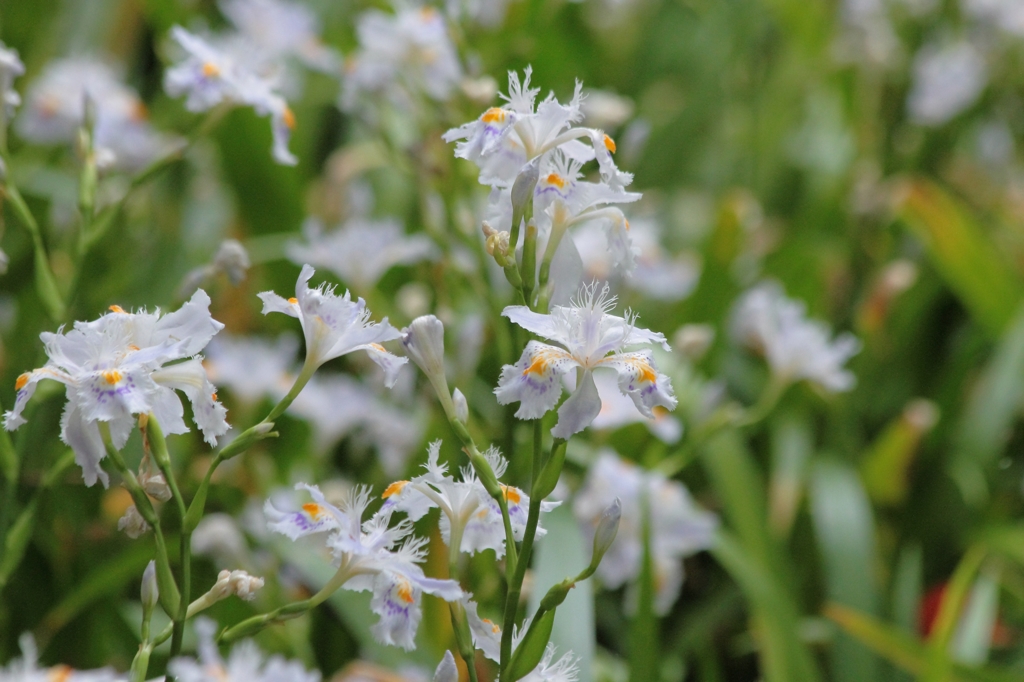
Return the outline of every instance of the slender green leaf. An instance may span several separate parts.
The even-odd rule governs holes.
[[[898,214],[926,247],[933,262],[953,291],[984,328],[994,336],[1000,335],[1009,324],[1021,300],[1022,282],[978,224],[968,208],[936,184],[922,178],[917,178],[904,183]]]
[[[772,434],[772,467],[769,492],[769,524],[773,532],[779,537],[787,537],[790,531],[802,498],[806,475],[807,465],[813,450],[813,437],[808,420],[801,415],[791,414],[776,421]]]
[[[982,571],[978,577],[970,593],[953,640],[953,655],[956,661],[968,664],[982,664],[987,660],[998,613],[999,595],[998,570]]]
[[[549,587],[576,573],[588,564],[590,548],[584,540],[571,509],[568,505],[563,505],[544,515],[544,525],[548,534],[535,545],[534,552],[535,558],[532,566],[535,588],[530,593],[528,613],[535,613],[541,599]],[[561,652],[571,651],[580,657],[580,680],[592,679],[591,667],[595,646],[593,580],[587,580],[576,584],[556,611],[551,641]]]
[[[820,674],[809,651],[798,637],[799,621],[793,600],[758,560],[739,543],[738,539],[727,531],[721,531],[712,552],[715,557],[737,582],[750,601],[753,610],[754,634],[761,646],[762,672],[767,682],[784,682],[794,680],[805,680],[809,682],[820,679]]]
[[[1003,450],[1009,438],[1011,428],[1019,413],[1024,395],[1024,341],[1024,308],[1018,310],[1011,324],[1001,338],[992,357],[985,366],[972,391],[966,407],[960,419],[956,439],[956,455],[949,461],[950,472],[967,500],[977,505],[984,503],[987,498],[987,486],[982,469],[993,462]]]
[[[643,552],[636,612],[633,617],[629,632],[629,642],[630,682],[646,682],[657,679],[660,656],[660,645],[657,621],[654,612],[654,582],[651,546],[649,511],[646,500],[642,533],[643,537]]]
[[[875,554],[874,524],[870,504],[856,472],[848,465],[832,459],[824,459],[814,465],[811,480],[813,519],[824,566],[829,599],[870,614],[877,614],[878,597],[874,576]],[[832,647],[833,678],[840,682],[854,682],[878,678],[879,662],[873,654],[850,637],[840,635]]]

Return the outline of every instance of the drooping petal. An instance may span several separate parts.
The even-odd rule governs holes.
[[[489,619],[484,619],[479,616],[477,604],[470,599],[472,595],[468,595],[462,602],[474,645],[482,651],[486,657],[498,663],[500,659],[501,628]]]
[[[566,439],[583,430],[593,421],[600,412],[601,402],[591,371],[586,369],[576,389],[558,410],[559,421],[551,432],[556,438]]]
[[[153,380],[158,384],[182,391],[187,395],[193,407],[193,415],[196,423],[204,433],[205,439],[212,447],[217,445],[217,437],[226,433],[229,427],[225,419],[227,411],[216,398],[216,390],[209,381],[200,356],[185,362],[167,366],[152,373]]]
[[[269,500],[264,504],[264,511],[268,521],[268,527],[272,530],[283,534],[294,540],[310,534],[341,528],[340,518],[344,516],[340,510],[326,502],[318,487],[299,484],[301,488],[308,490],[314,498],[314,502],[303,504],[300,510],[293,512],[283,512],[275,508]]]
[[[21,374],[15,382],[16,397],[13,409],[8,411],[4,415],[4,428],[9,431],[15,430],[26,421],[21,415],[28,402],[34,394],[38,381],[45,379],[53,379],[65,384],[70,384],[74,381],[69,375],[46,365],[45,367]]]
[[[263,301],[263,305],[262,314],[267,314],[273,312],[283,313],[293,317],[300,318],[297,300],[288,300],[271,291],[258,293],[259,298]]]
[[[394,573],[382,571],[374,578],[373,595],[371,602],[371,610],[380,616],[380,621],[370,628],[376,639],[383,644],[400,646],[407,651],[415,648],[414,636],[422,616],[420,605],[421,590],[405,577]]]
[[[531,340],[527,345],[519,361],[514,365],[507,365],[503,368],[495,394],[499,403],[504,405],[519,401],[521,405],[515,414],[518,419],[538,419],[553,408],[562,393],[561,375],[579,365],[569,353],[559,348]]]
[[[654,366],[653,355],[649,349],[635,352],[617,354],[604,359],[599,364],[616,370],[618,374],[618,384],[621,391],[631,397],[638,410],[647,418],[654,418],[653,408],[659,406],[670,410],[674,409],[677,403],[670,381],[667,376],[658,372]]]
[[[106,472],[101,469],[100,462],[106,454],[105,447],[98,426],[95,421],[86,422],[83,418],[76,402],[70,401],[66,404],[61,423],[61,440],[74,450],[76,463],[82,468],[84,480],[87,486],[93,486],[99,479],[106,489],[109,485],[109,478]]]
[[[408,358],[397,356],[387,351],[383,346],[378,343],[370,343],[354,347],[352,350],[365,350],[372,361],[380,367],[384,372],[384,386],[391,389],[397,381],[399,372],[404,365],[408,362]]]

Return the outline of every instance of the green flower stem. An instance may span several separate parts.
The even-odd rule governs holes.
[[[309,361],[308,357],[294,384],[286,396],[282,398],[279,402],[264,419],[262,423],[269,423],[274,421],[285,412],[308,382],[315,372],[318,366]]]
[[[110,438],[109,425],[101,420],[98,425],[108,453],[107,460],[111,462],[116,470],[122,477],[123,485],[130,493],[141,516],[153,528],[156,550],[156,561],[158,585],[160,594],[159,598],[162,608],[172,617],[176,612],[180,598],[180,592],[172,573],[165,539],[159,518],[151,502],[139,483],[134,473],[127,466],[121,454],[113,445]]]
[[[525,235],[521,270],[523,277],[523,294],[525,305],[530,306],[533,299],[536,270],[537,228],[533,218],[528,216]],[[532,202],[528,205],[528,209],[532,214]],[[514,248],[514,245],[509,247]]]
[[[476,651],[472,643],[472,636],[468,628],[464,610],[459,602],[448,602],[450,616],[458,650],[467,667],[470,682],[478,682],[477,673],[475,663]]]
[[[64,320],[66,308],[50,266],[49,260],[38,224],[17,188],[8,178],[3,187],[3,193],[7,198],[15,214],[29,232],[33,244],[34,254],[35,286],[38,295],[52,320],[59,323]]]
[[[540,509],[542,500],[531,498],[528,513],[528,518],[519,556],[512,579],[509,583],[505,604],[500,652],[500,665],[501,675],[504,676],[512,655],[512,637],[523,583],[528,566],[539,520]],[[543,441],[542,420],[536,419],[534,423],[531,487],[531,493],[533,493],[543,468],[541,460],[543,449]]]
[[[322,589],[310,598],[285,605],[267,613],[249,618],[222,632],[217,641],[227,643],[245,637],[252,636],[268,626],[298,617],[320,604],[336,591],[346,582],[359,573],[351,571],[349,564],[345,562],[339,567],[336,573]]]
[[[191,591],[191,530],[186,527],[187,507],[178,487],[169,456],[165,439],[159,424],[154,415],[150,412],[143,428],[145,438],[152,450],[154,459],[164,476],[178,509],[182,525],[180,533],[180,584],[181,590],[177,613],[172,620],[173,632],[170,655],[175,656],[180,652]]]
[[[129,677],[130,682],[145,682],[148,670],[150,656],[155,645],[144,639],[131,665]]]

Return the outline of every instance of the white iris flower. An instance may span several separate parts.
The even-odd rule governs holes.
[[[329,532],[326,544],[331,549],[340,574],[345,578],[342,588],[357,591],[373,590],[371,608],[381,619],[371,630],[381,643],[413,649],[416,630],[421,619],[421,595],[425,592],[449,601],[460,600],[464,594],[456,581],[427,578],[418,564],[425,560],[427,539],[410,536],[413,524],[408,518],[389,528],[390,512],[380,512],[364,523],[362,517],[370,501],[368,488],[358,487],[340,508],[329,504],[316,486],[300,484],[296,488],[308,490],[314,501],[303,505],[299,511],[289,512],[278,511],[268,500],[265,510],[270,528],[293,539],[316,533]]]
[[[526,330],[557,343],[562,347],[530,340],[518,363],[503,368],[495,393],[500,404],[521,402],[515,416],[521,419],[538,419],[554,407],[562,393],[562,375],[578,367],[577,388],[558,410],[559,420],[551,432],[555,437],[565,439],[587,427],[600,412],[601,402],[592,374],[596,370],[606,368],[617,372],[620,391],[629,396],[644,417],[654,418],[653,408],[659,406],[672,410],[677,403],[668,377],[656,371],[652,353],[649,349],[627,352],[623,348],[659,343],[666,351],[671,350],[663,335],[635,326],[635,317],[629,314],[624,318],[609,314],[617,299],[609,297],[607,284],[599,293],[596,286],[583,287],[577,300],[569,306],[554,306],[550,314],[537,313],[524,306],[508,306],[502,314]]]
[[[445,544],[451,548],[453,540],[458,543],[460,551],[471,554],[489,549],[494,550],[498,559],[504,556],[504,528],[500,508],[473,473],[472,468],[463,468],[461,481],[457,481],[447,473],[447,465],[439,462],[440,441],[435,441],[428,447],[428,461],[424,466],[426,473],[408,480],[393,482],[385,491],[382,497],[386,500],[381,512],[404,511],[412,522],[419,520],[433,507],[441,509],[440,528]],[[530,499],[522,490],[511,486],[501,486],[509,509],[509,514],[514,537],[521,541],[525,531]],[[508,463],[495,449],[484,453],[497,477],[503,476]],[[558,507],[560,502],[541,502],[541,511],[546,512]],[[546,530],[538,526],[536,538],[544,537]]]
[[[379,323],[370,322],[370,313],[361,297],[354,302],[347,290],[344,296],[335,295],[333,287],[323,285],[311,290],[308,285],[315,269],[306,263],[302,269],[296,284],[296,297],[285,299],[273,292],[263,292],[258,295],[264,301],[263,313],[279,312],[299,319],[305,336],[307,367],[315,368],[330,360],[358,350],[365,350],[374,362],[385,371],[385,386],[394,386],[398,372],[407,359],[395,356],[384,349],[380,343],[401,338],[401,332],[389,324],[386,318]]]
[[[787,298],[779,285],[774,282],[765,282],[746,292],[737,303],[733,316],[733,334],[741,342],[763,354],[777,380],[784,383],[808,380],[829,392],[841,392],[851,390],[856,382],[856,377],[842,366],[861,348],[860,341],[847,332],[830,340],[831,330],[823,322],[807,319],[804,303]]]
[[[40,334],[49,359],[44,367],[20,375],[16,382],[17,393],[14,408],[5,414],[5,429],[14,430],[26,421],[21,414],[41,379],[52,379],[65,384],[68,401],[61,423],[61,439],[74,450],[77,463],[82,467],[86,485],[93,485],[98,478],[106,488],[109,476],[99,466],[106,453],[98,422],[108,422],[113,446],[123,448],[135,423],[135,414],[153,413],[166,433],[187,433],[182,405],[174,389],[184,392],[192,403],[194,418],[210,445],[216,445],[217,437],[227,432],[226,412],[207,376],[198,354],[224,325],[212,318],[209,311],[210,297],[199,289],[189,302],[173,313],[129,313],[114,305],[109,313],[92,322],[76,322],[73,331]]]

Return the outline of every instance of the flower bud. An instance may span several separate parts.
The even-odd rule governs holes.
[[[467,401],[463,393],[457,387],[453,392],[452,397],[455,410],[455,415],[460,422],[468,423],[469,414]]]
[[[451,651],[446,651],[445,655],[437,667],[433,678],[433,682],[455,682],[459,679],[458,670],[453,656]]]
[[[131,505],[126,511],[124,515],[118,520],[118,530],[123,530],[129,538],[136,539],[150,530],[150,526],[141,515],[135,505]]]
[[[403,332],[402,343],[408,356],[427,376],[433,382],[438,377],[444,378],[444,327],[441,321],[434,315],[426,315],[416,318]]]
[[[511,191],[511,198],[513,214],[511,229],[518,234],[520,222],[527,213],[527,208],[531,206],[535,189],[539,178],[539,157],[526,165],[521,169],[514,182]]]
[[[620,500],[617,496],[612,503],[603,512],[595,531],[591,564],[591,568],[596,570],[597,566],[614,541],[620,522],[622,509]]]
[[[245,278],[247,271],[252,264],[245,248],[239,241],[232,239],[226,239],[220,246],[213,259],[214,268],[226,274],[229,280],[234,286],[238,286]]]
[[[141,589],[141,599],[144,612],[150,612],[156,604],[159,598],[159,591],[157,581],[155,560],[151,560],[144,571]]]

